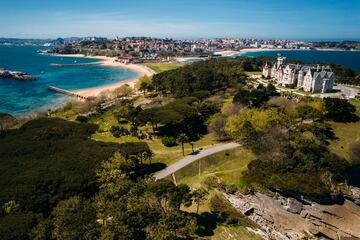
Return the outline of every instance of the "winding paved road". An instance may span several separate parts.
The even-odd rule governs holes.
[[[219,152],[235,148],[241,146],[239,143],[231,142],[233,143],[229,143],[214,147],[203,150],[201,150],[198,154],[194,155],[189,155],[185,157],[163,170],[158,172],[153,175],[156,181],[157,180],[165,178],[179,170],[193,162],[197,160],[213,154]]]

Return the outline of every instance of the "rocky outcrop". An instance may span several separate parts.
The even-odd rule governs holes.
[[[18,80],[27,81],[35,80],[35,78],[31,76],[26,73],[21,72],[9,71],[5,69],[0,69],[0,78],[10,78]]]
[[[0,113],[0,133],[3,130],[9,129],[17,123],[17,119],[11,115],[6,113]],[[1,133],[0,136],[1,138]]]
[[[247,216],[261,227],[260,231],[260,235],[267,239],[277,239],[281,240],[294,239],[302,239],[311,237],[325,237],[329,239],[360,239],[360,207],[352,202],[347,200],[341,205],[336,204],[330,205],[323,205],[307,200],[305,204],[292,198],[286,198],[277,193],[271,196],[257,192],[258,193],[245,195],[240,193],[234,194],[223,194],[230,204]]]
[[[275,196],[275,198],[279,201],[286,211],[293,213],[300,214],[303,209],[303,205],[302,203],[298,201],[293,198],[286,198],[281,196],[280,194],[276,193]]]
[[[345,197],[352,201],[356,204],[360,206],[360,188],[355,187],[351,187],[350,190],[350,191],[352,193]]]

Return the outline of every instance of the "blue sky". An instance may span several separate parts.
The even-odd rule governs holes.
[[[96,0],[0,0],[0,37],[43,38],[51,37],[88,36],[103,36],[107,37],[126,36],[145,36],[183,38],[241,37],[304,39],[360,39],[360,0],[131,0]]]

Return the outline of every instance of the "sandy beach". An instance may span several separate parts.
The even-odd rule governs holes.
[[[224,56],[222,57],[234,55],[240,53],[240,51],[228,50],[224,50],[226,51],[222,51],[214,52],[214,54]]]
[[[119,62],[115,62],[116,58],[109,57],[103,56],[87,56],[80,54],[76,54],[62,55],[58,54],[54,56],[69,57],[89,58],[102,60],[99,64],[100,65],[114,67],[127,68],[132,70],[138,73],[138,76],[136,78],[124,80],[118,82],[110,85],[106,85],[92,88],[82,89],[75,91],[80,95],[86,97],[94,97],[98,96],[101,92],[109,90],[111,91],[125,84],[127,84],[134,87],[138,79],[146,75],[151,76],[155,74],[153,70],[143,65],[139,64],[124,64]],[[219,54],[224,57],[229,57],[238,54],[250,52],[269,51],[290,51],[294,49],[276,49],[254,48],[248,48],[246,49],[242,49],[238,51],[230,50],[215,52],[215,54]],[[186,61],[198,58],[196,57],[179,57],[174,60],[181,61]]]
[[[296,49],[286,49],[268,48],[245,48],[247,49],[242,49],[238,51],[231,50],[227,50],[223,51],[214,52],[214,54],[220,55],[223,57],[230,57],[239,54],[251,52],[271,51],[289,51],[298,50]],[[199,57],[179,57],[174,59],[177,61],[181,61],[179,62],[194,60],[192,59],[196,59]]]
[[[112,67],[117,67],[130,69],[138,73],[138,75],[136,78],[124,80],[118,82],[110,85],[106,85],[92,88],[81,89],[76,91],[79,95],[86,97],[94,97],[98,96],[101,92],[109,90],[111,91],[125,84],[127,84],[132,87],[134,87],[138,79],[146,75],[150,77],[156,73],[153,70],[143,65],[139,64],[124,64],[119,62],[115,62],[116,58],[114,58],[103,56],[87,56],[80,54],[70,54],[68,55],[57,55],[55,56],[68,57],[77,57],[97,59],[101,60],[100,65]]]

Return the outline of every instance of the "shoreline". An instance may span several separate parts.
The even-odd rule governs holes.
[[[344,52],[355,52],[360,51],[360,50],[348,50],[338,49],[326,48],[306,49],[288,49],[268,48],[243,48],[245,49],[237,50],[238,51],[232,50],[227,50],[214,52],[214,54],[222,55],[220,56],[223,57],[230,57],[238,55],[241,56],[241,54],[252,53],[256,52],[277,51],[324,51],[328,51],[337,52],[335,51]],[[207,58],[193,57],[175,57],[175,60],[180,62],[184,62],[189,61],[196,59],[205,59]]]
[[[216,54],[221,55],[221,57],[231,57],[237,55],[254,52],[273,51],[297,51],[295,50],[302,51],[310,51],[312,50],[303,49],[305,50],[299,49],[279,49],[261,48],[247,48],[236,51],[234,50],[227,50],[215,52],[213,53]],[[199,57],[175,57],[175,60],[180,62],[192,60],[196,59],[200,59]],[[201,59],[205,59],[206,58],[201,58]]]
[[[114,61],[117,59],[115,57],[97,56],[86,56],[82,54],[53,54],[50,56],[63,57],[69,57],[84,58],[95,59],[100,60],[99,65],[109,67],[116,67],[125,69],[129,69],[137,73],[139,75],[134,78],[123,80],[117,82],[112,84],[99,86],[95,87],[74,90],[74,92],[82,96],[87,97],[94,97],[98,96],[102,92],[107,91],[111,91],[126,84],[134,88],[137,81],[142,77],[146,75],[150,77],[156,72],[143,65],[139,64],[126,64]]]

